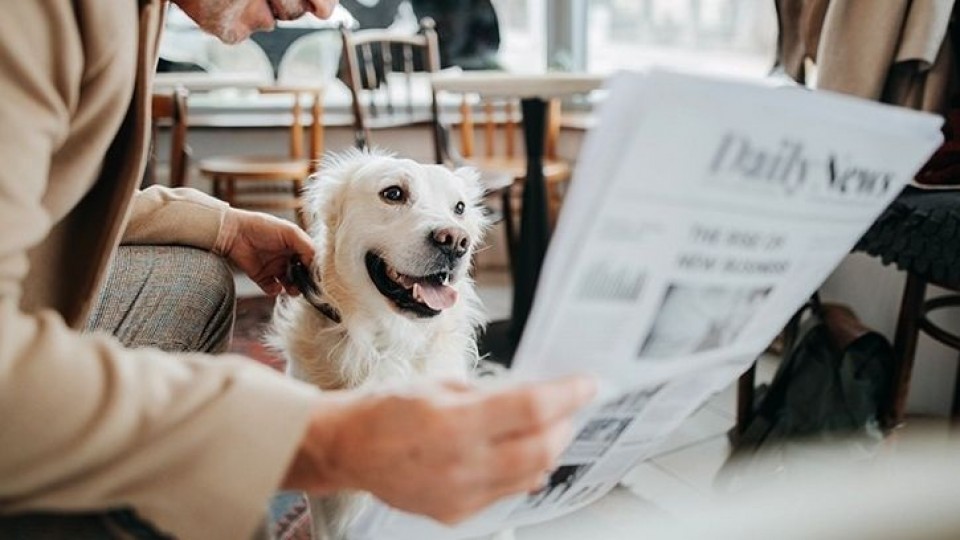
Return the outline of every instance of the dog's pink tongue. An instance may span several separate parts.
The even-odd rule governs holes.
[[[452,287],[445,285],[417,283],[413,285],[413,295],[434,310],[439,311],[446,309],[455,304],[458,298],[458,292]]]

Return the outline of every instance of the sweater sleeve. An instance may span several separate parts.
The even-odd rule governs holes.
[[[0,411],[0,478],[0,512],[35,511],[92,511],[129,506],[161,529],[183,538],[248,538],[265,509],[267,496],[278,486],[315,409],[319,406],[319,392],[241,357],[193,355],[172,356],[153,349],[126,350],[108,335],[78,335],[51,312],[29,317],[5,300],[0,310]]]
[[[212,251],[218,237],[223,220],[228,208],[227,204],[193,188],[177,188],[173,189],[162,186],[152,186],[135,194],[129,218],[122,240],[124,244],[186,245]]]
[[[82,87],[83,44],[77,21],[99,20],[99,9],[127,24],[136,17],[134,3],[52,0],[6,2],[0,22],[0,184],[0,267],[0,429],[0,513],[27,511],[94,511],[129,505],[161,529],[183,538],[248,538],[264,511],[267,496],[277,487],[320,399],[320,392],[240,357],[176,356],[149,349],[126,350],[112,336],[78,333],[52,311],[24,312],[19,305],[29,268],[27,252],[47,237],[55,221],[43,205],[52,167],[70,130],[77,94]],[[149,219],[164,220],[186,207],[197,222],[184,230],[179,240],[210,246],[223,207],[161,190],[147,194],[138,204],[131,238],[155,240],[159,232]]]

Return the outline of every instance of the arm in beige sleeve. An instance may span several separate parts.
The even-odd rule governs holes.
[[[5,299],[0,308],[0,424],[0,512],[33,511],[94,511],[129,505],[161,529],[183,538],[248,538],[265,510],[267,498],[279,485],[320,399],[318,392],[246,359],[226,357],[212,358],[199,355],[172,356],[152,349],[125,350],[108,335],[79,335],[65,326],[55,313],[27,316]]]
[[[169,188],[162,186],[152,186],[135,194],[126,228],[122,240],[122,244],[184,245],[209,250],[214,249],[225,215],[229,208],[227,204],[198,190],[190,188]]]
[[[317,391],[243,359],[194,355],[174,356],[150,349],[126,350],[110,336],[82,334],[71,329],[53,312],[24,313],[19,306],[28,269],[27,251],[44,239],[54,223],[42,203],[55,153],[66,136],[72,112],[68,89],[81,87],[80,72],[63,58],[75,58],[80,15],[71,11],[83,2],[32,1],[6,3],[0,22],[0,127],[0,227],[0,297],[0,514],[21,511],[90,511],[129,505],[160,528],[183,538],[248,538],[265,508],[265,498],[278,486],[321,398]]]

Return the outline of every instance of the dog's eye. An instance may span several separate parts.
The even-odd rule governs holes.
[[[400,186],[390,186],[381,191],[380,195],[382,199],[391,203],[403,203],[406,199],[406,193]]]
[[[460,215],[464,214],[465,208],[465,204],[461,201],[455,204],[454,210],[455,214]]]

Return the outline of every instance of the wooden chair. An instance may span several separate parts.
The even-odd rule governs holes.
[[[412,35],[377,29],[352,31],[342,25],[341,30],[346,83],[351,92],[356,148],[364,149],[373,145],[373,133],[379,129],[405,127],[426,127],[433,153],[435,163],[456,166],[467,164],[456,155],[449,153],[448,129],[440,120],[436,93],[429,81],[430,75],[440,70],[439,50],[434,21],[428,17],[420,22],[420,33]],[[512,180],[498,175],[482,174],[481,183],[488,196],[498,195],[509,186]],[[499,221],[499,213],[491,210],[491,219]],[[429,109],[423,106],[424,102],[429,103]]]
[[[415,35],[403,34],[387,30],[376,29],[353,31],[341,25],[345,78],[351,94],[356,146],[362,150],[372,144],[372,130],[408,126],[434,126],[437,113],[436,96],[428,82],[429,74],[437,72],[440,66],[437,36],[433,19],[425,18],[421,23],[421,32]],[[431,137],[436,163],[442,163],[439,135],[433,131]],[[418,91],[429,99],[431,109],[427,110],[417,106]]]
[[[450,128],[441,118],[436,92],[430,85],[418,87],[429,102],[429,111],[417,106],[417,76],[428,76],[439,71],[439,53],[434,21],[425,17],[421,22],[419,35],[409,35],[383,30],[369,30],[353,31],[341,26],[346,81],[351,92],[356,146],[361,149],[371,146],[376,129],[392,127],[428,125],[435,162],[452,166],[473,165],[481,171],[481,182],[487,195],[501,197],[510,257],[515,258],[519,202],[522,185],[517,183],[526,175],[526,157],[515,142],[522,132],[518,100],[503,102],[488,101],[479,105],[484,114],[475,121],[473,111],[477,96],[464,94],[461,109],[463,120],[459,148],[453,141]],[[545,172],[554,220],[562,193],[562,187],[570,176],[570,167],[557,158],[556,147],[559,131],[559,101],[552,103],[546,148]],[[479,127],[484,132],[484,154],[475,150],[473,130]],[[494,222],[500,219],[499,213],[493,212]],[[502,145],[495,143],[499,138],[505,141]]]
[[[459,150],[447,143],[446,153],[455,156],[454,161],[471,164],[481,170],[485,176],[506,178],[508,189],[502,190],[502,208],[511,260],[516,260],[519,216],[523,186],[527,165],[525,152],[517,141],[523,131],[518,99],[489,99],[467,94],[462,96],[460,107],[461,123],[459,133]],[[555,225],[564,193],[572,171],[570,164],[558,157],[557,146],[560,130],[561,103],[559,99],[549,100],[544,146],[543,171],[546,186],[548,218],[551,229]],[[477,132],[482,133],[483,145],[479,149],[476,143]]]
[[[440,70],[439,51],[434,21],[428,17],[420,22],[420,34],[412,35],[377,29],[352,31],[342,25],[341,30],[346,83],[351,93],[356,146],[361,149],[369,147],[373,141],[372,133],[379,129],[387,128],[428,126],[435,163],[458,166],[463,161],[458,154],[450,152],[449,129],[441,122],[436,93],[429,82],[429,76]],[[488,192],[497,192],[508,184],[487,181],[484,177],[484,186]],[[429,109],[423,109],[421,102],[428,99]]]
[[[156,145],[160,125],[169,125],[170,131],[169,183],[170,187],[182,187],[187,185],[187,175],[190,149],[186,144],[186,136],[188,124],[187,103],[188,92],[185,88],[179,87],[168,93],[157,93],[152,96],[151,131],[151,144],[144,184],[148,185],[156,182],[157,177],[156,170],[157,157],[156,152]]]
[[[884,417],[886,427],[895,427],[904,421],[911,376],[920,336],[925,335],[960,354],[960,332],[946,325],[934,314],[960,307],[960,190],[924,190],[907,188],[892,202],[859,241],[855,249],[879,258],[885,264],[892,264],[906,273],[893,344],[895,366]],[[956,373],[950,416],[955,425],[960,425],[960,368]],[[946,290],[927,297],[928,285],[935,285]]]
[[[212,180],[214,195],[235,207],[262,210],[294,210],[299,225],[307,227],[301,209],[300,192],[307,177],[315,171],[323,150],[323,91],[319,88],[270,87],[259,89],[262,94],[285,94],[293,97],[292,116],[289,132],[289,156],[253,156],[249,155],[214,157],[202,160],[199,165],[200,172]],[[306,97],[310,103],[311,117],[309,147],[304,152],[304,138],[303,111]]]

